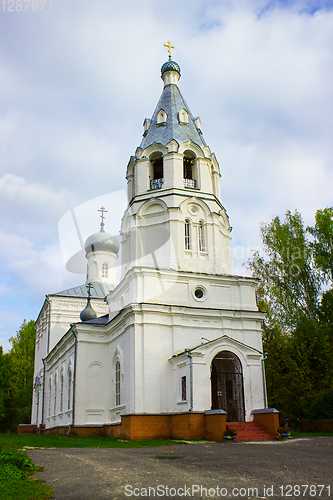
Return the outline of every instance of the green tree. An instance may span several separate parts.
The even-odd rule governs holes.
[[[8,397],[9,383],[8,354],[4,354],[2,346],[0,346],[0,431],[6,431],[6,412]]]
[[[36,333],[33,319],[27,323],[25,319],[15,336],[9,339],[12,345],[9,355],[8,364],[9,376],[8,385],[9,383],[7,406],[6,412],[7,428],[14,432],[19,423],[29,423],[31,416],[34,364],[35,341]]]
[[[316,211],[315,227],[305,229],[301,216],[296,210],[294,214],[288,211],[283,222],[276,216],[270,224],[261,224],[261,234],[265,253],[261,256],[257,251],[248,262],[249,267],[258,278],[257,300],[259,309],[267,314],[263,326],[263,337],[264,349],[268,354],[265,362],[269,405],[278,408],[282,418],[288,417],[295,421],[299,418],[305,418],[313,401],[322,392],[332,387],[333,371],[333,289],[323,292],[322,285],[332,282],[333,256],[333,208]]]
[[[315,260],[318,267],[323,273],[326,280],[332,283],[333,281],[333,207],[317,210],[315,217],[315,227],[309,227],[308,230],[313,236],[315,240],[313,244]]]
[[[308,239],[301,215],[296,210],[294,214],[287,210],[284,223],[280,221],[279,217],[275,217],[271,223],[261,225],[261,234],[266,257],[261,256],[259,252],[254,253],[248,264],[254,275],[261,279],[258,288],[258,303],[260,307],[267,315],[266,324],[273,328],[277,324],[286,331],[295,327],[301,314],[311,319],[315,319],[317,310],[322,279],[320,272],[314,264],[313,248]]]

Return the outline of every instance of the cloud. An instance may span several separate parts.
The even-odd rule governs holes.
[[[194,115],[200,115],[205,139],[218,158],[222,175],[222,201],[230,217],[235,255],[235,271],[240,272],[249,250],[260,245],[259,224],[296,207],[301,211],[307,224],[312,224],[315,210],[332,204],[333,148],[331,139],[333,130],[332,96],[333,78],[333,9],[330,1],[246,1],[220,2],[212,0],[154,1],[58,1],[53,3],[53,10],[41,13],[26,12],[2,13],[0,20],[0,193],[1,266],[0,309],[7,314],[0,337],[12,335],[13,324],[37,316],[44,294],[78,284],[79,277],[65,272],[57,231],[58,222],[66,212],[92,199],[126,187],[125,174],[127,162],[141,141],[143,119],[151,117],[162,89],[159,70],[167,55],[162,45],[169,39],[176,47],[173,57],[181,66],[180,88]]]

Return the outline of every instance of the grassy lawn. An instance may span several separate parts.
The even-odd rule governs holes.
[[[126,448],[151,447],[180,444],[184,441],[166,440],[132,441],[133,442],[103,437],[68,437],[53,435],[40,435],[32,434],[18,435],[0,434],[0,500],[44,500],[52,498],[52,489],[40,480],[33,480],[30,476],[40,468],[34,465],[24,450],[31,448],[81,448],[85,447],[106,448]]]
[[[53,494],[52,488],[42,481],[33,479],[31,476],[40,468],[35,466],[25,452],[13,451],[0,447],[0,500],[43,500],[52,498]]]
[[[12,451],[27,448],[81,448],[85,447],[106,448],[127,448],[150,447],[171,445],[184,443],[183,441],[169,440],[156,440],[134,441],[126,441],[113,438],[103,437],[70,437],[54,435],[35,434],[15,435],[0,434],[0,447]]]
[[[333,436],[333,433],[329,433],[319,432],[314,433],[306,432],[292,431],[291,434],[292,437],[306,437],[325,436]]]

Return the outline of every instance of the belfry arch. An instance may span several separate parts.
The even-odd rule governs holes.
[[[220,352],[213,358],[211,366],[211,397],[212,409],[222,409],[227,412],[226,420],[230,422],[245,421],[244,400],[243,376],[241,360],[233,353],[225,350]]]

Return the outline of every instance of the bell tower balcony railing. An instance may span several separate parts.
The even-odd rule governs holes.
[[[196,188],[196,180],[192,179],[185,178],[183,179],[184,185],[184,187],[187,188]]]
[[[150,189],[158,189],[162,188],[164,181],[163,177],[158,179],[154,179],[150,181]]]

